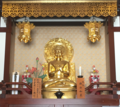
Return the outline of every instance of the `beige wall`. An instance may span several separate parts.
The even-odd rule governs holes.
[[[22,42],[19,42],[17,38],[19,34],[19,30],[16,26],[15,31],[15,42],[14,67],[14,71],[20,71],[22,74],[22,72],[25,68],[26,64],[27,65],[31,66],[29,67],[36,66],[35,58],[38,57],[39,57],[41,63],[45,63],[46,62],[44,56],[44,47],[47,42],[51,39],[56,38],[62,38],[66,39],[72,43],[74,50],[74,57],[72,61],[73,62],[75,63],[76,67],[76,76],[80,65],[82,66],[82,72],[85,78],[85,85],[88,86],[89,84],[89,77],[90,73],[89,73],[92,68],[92,65],[94,65],[97,67],[95,68],[99,70],[100,77],[100,81],[103,82],[107,81],[106,74],[106,58],[105,39],[105,29],[104,25],[100,30],[101,38],[100,42],[98,42],[94,44],[88,41],[87,40],[88,31],[86,28],[77,26],[65,26],[61,27],[57,26],[50,26],[48,27],[35,27],[35,29],[33,29],[31,33],[32,40],[33,41],[27,44],[26,44]]]

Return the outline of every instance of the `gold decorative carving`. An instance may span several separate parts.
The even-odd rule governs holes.
[[[85,24],[84,26],[89,30],[89,36],[86,38],[89,40],[94,43],[94,42],[99,41],[100,41],[101,38],[100,33],[100,28],[103,24],[104,23],[93,21],[95,22],[90,22]]]
[[[18,38],[20,42],[23,41],[24,43],[28,43],[28,41],[32,41],[30,34],[31,30],[34,29],[35,25],[34,27],[33,23],[25,22],[20,23],[22,22],[20,22],[16,24],[17,26],[20,30],[19,29],[19,34]]]
[[[59,17],[63,16],[67,17],[71,16],[75,17],[80,16],[80,17],[89,16],[89,17],[93,16],[97,16],[97,17],[101,16],[108,17],[106,16],[111,16],[113,17],[117,15],[117,2],[110,2],[106,3],[28,3],[30,4],[24,3],[26,4],[18,3],[3,3],[2,8],[2,16],[5,17],[10,17],[8,16],[14,17],[18,16],[19,17],[27,16],[28,17],[35,16],[33,17],[38,17],[40,16],[45,17],[47,16],[52,17],[56,16]]]

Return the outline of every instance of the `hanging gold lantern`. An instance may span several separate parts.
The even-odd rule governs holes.
[[[19,29],[19,34],[18,38],[20,42],[23,41],[24,43],[28,43],[28,41],[32,41],[30,33],[33,28],[34,30],[35,25],[34,27],[33,23],[27,22],[19,22],[16,24],[17,26],[20,30]]]
[[[85,25],[84,25],[89,31],[89,37],[88,35],[87,39],[94,43],[97,41],[100,41],[101,38],[100,33],[100,28],[103,24],[104,23],[94,21],[92,22],[90,21],[89,23],[85,23]]]

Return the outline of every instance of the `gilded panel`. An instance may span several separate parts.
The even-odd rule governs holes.
[[[37,17],[41,16],[44,17],[48,16],[51,17],[58,16],[56,17],[60,17],[64,16],[67,17],[71,16],[74,17],[81,16],[79,17],[89,16],[89,17],[93,16],[97,16],[97,17],[101,16],[108,17],[106,16],[111,16],[113,17],[117,15],[117,2],[110,2],[106,3],[3,3],[2,8],[2,16],[5,17],[10,17],[8,16],[15,17],[23,17],[25,16],[30,17],[32,16]]]

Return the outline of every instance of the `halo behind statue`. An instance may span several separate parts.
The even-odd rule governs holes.
[[[71,60],[73,56],[73,52],[74,54],[73,49],[73,48],[70,42],[64,39],[60,38],[55,38],[51,40],[46,44],[44,52],[45,58],[47,62],[53,61],[55,57],[55,51],[56,49],[60,49],[62,52],[63,56],[62,60],[71,61]]]

